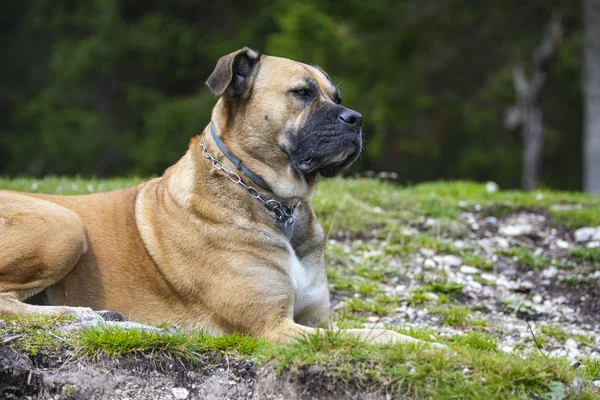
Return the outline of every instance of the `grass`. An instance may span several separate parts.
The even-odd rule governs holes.
[[[80,331],[75,343],[80,352],[92,357],[107,355],[113,357],[137,356],[150,354],[156,357],[166,356],[198,363],[207,354],[212,357],[224,354],[235,354],[239,356],[250,356],[264,343],[247,336],[237,334],[221,337],[212,336],[201,332],[181,333],[165,333],[141,330],[124,330],[117,327],[101,327]]]
[[[542,255],[537,255],[532,251],[526,247],[522,246],[512,247],[508,249],[501,251],[500,254],[509,257],[511,257],[520,264],[525,267],[535,269],[543,269],[556,264],[556,262],[550,257]]]
[[[4,340],[12,345],[18,347],[33,356],[40,354],[49,354],[61,348],[63,344],[61,340],[64,336],[58,327],[73,320],[71,317],[55,317],[40,315],[22,317],[21,316],[4,315],[0,317],[0,346]]]
[[[576,193],[542,191],[531,193],[504,191],[488,193],[484,185],[470,182],[438,182],[405,187],[367,179],[344,180],[336,179],[321,182],[313,204],[330,239],[348,231],[359,240],[329,242],[327,248],[329,286],[344,300],[333,315],[340,327],[362,327],[369,317],[388,318],[402,303],[425,309],[444,321],[445,329],[461,330],[463,334],[440,334],[440,328],[391,328],[414,337],[443,342],[453,350],[446,352],[416,345],[372,346],[332,333],[322,336],[309,336],[286,346],[275,346],[240,334],[217,338],[196,332],[170,334],[142,331],[126,331],[116,328],[96,328],[76,333],[65,333],[57,329],[66,319],[43,317],[0,317],[0,341],[12,337],[8,346],[19,347],[31,355],[48,354],[68,347],[84,360],[105,357],[151,357],[186,360],[199,366],[219,360],[223,357],[252,358],[261,366],[271,362],[280,372],[306,370],[322,375],[322,380],[346,389],[382,390],[395,397],[448,399],[453,398],[575,398],[568,385],[579,375],[586,381],[586,388],[577,398],[600,398],[589,386],[589,382],[600,379],[600,361],[587,359],[578,367],[561,358],[546,358],[535,351],[509,353],[499,352],[499,340],[473,307],[459,303],[464,285],[447,279],[443,270],[423,267],[423,272],[412,279],[406,275],[416,256],[431,258],[456,255],[466,264],[488,272],[496,268],[489,257],[472,249],[460,247],[455,241],[470,234],[458,217],[467,212],[483,217],[493,215],[501,217],[517,210],[537,210],[551,216],[550,224],[561,225],[568,229],[600,225],[600,198]],[[61,194],[85,194],[128,187],[141,182],[140,178],[105,180],[49,178],[41,180],[22,179],[0,180],[0,189]],[[536,255],[525,246],[513,246],[500,255],[516,259],[522,268],[541,269],[556,263],[546,255]],[[551,337],[561,342],[572,338],[591,347],[594,339],[583,335],[569,335],[558,325],[542,325],[540,339]],[[594,266],[600,265],[600,249],[574,248],[565,252],[569,261]],[[500,299],[508,314],[531,314],[532,310],[515,299]],[[493,284],[477,274],[472,279],[484,286]],[[406,286],[403,293],[388,292],[389,286]]]

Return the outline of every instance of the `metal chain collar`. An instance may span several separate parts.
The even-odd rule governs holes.
[[[281,202],[275,199],[266,199],[255,187],[245,184],[237,173],[226,168],[223,163],[215,158],[207,151],[204,140],[200,140],[200,145],[202,148],[202,155],[211,162],[213,167],[218,170],[225,172],[229,180],[242,186],[252,198],[259,200],[268,210],[274,213],[277,221],[283,225],[282,227],[287,236],[291,237],[295,220],[293,216],[295,210],[300,203],[299,199],[294,205],[289,205],[285,202]]]

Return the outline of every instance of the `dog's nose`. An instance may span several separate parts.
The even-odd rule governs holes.
[[[362,124],[363,116],[359,113],[355,111],[349,109],[345,109],[339,114],[338,119],[344,123],[350,125],[354,127],[360,127]]]

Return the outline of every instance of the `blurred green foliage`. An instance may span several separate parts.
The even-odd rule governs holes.
[[[398,171],[401,182],[459,178],[496,181],[504,187],[517,186],[520,180],[521,146],[518,134],[507,132],[503,126],[504,111],[515,101],[510,69],[517,60],[528,61],[553,11],[562,13],[567,35],[552,70],[544,101],[546,135],[543,180],[548,187],[577,190],[581,185],[581,4],[570,0],[497,0],[486,2],[471,0],[449,0],[243,1],[209,2],[194,0],[4,0],[0,5],[0,86],[0,175],[80,174],[101,176],[160,173],[183,154],[190,138],[207,125],[215,98],[203,84],[220,56],[246,45],[269,53],[323,66],[342,90],[345,104],[365,114],[366,154],[359,168]]]

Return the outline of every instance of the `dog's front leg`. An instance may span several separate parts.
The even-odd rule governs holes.
[[[368,343],[377,344],[414,343],[418,343],[422,341],[403,335],[393,331],[380,329],[334,329],[333,331],[341,335],[358,339]],[[270,342],[279,343],[289,343],[306,336],[318,334],[326,335],[328,330],[322,329],[316,329],[295,323],[292,319],[287,318],[280,321],[281,322],[265,335],[266,339]]]

